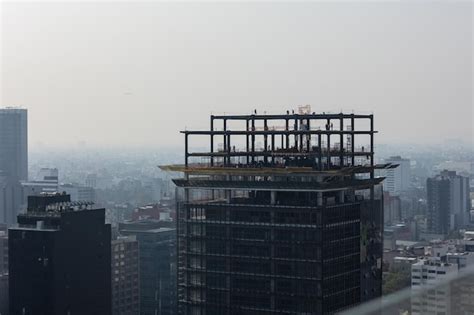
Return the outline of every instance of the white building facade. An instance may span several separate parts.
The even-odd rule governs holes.
[[[391,196],[400,196],[401,193],[408,190],[410,186],[410,175],[411,177],[410,168],[410,159],[405,159],[399,156],[394,156],[385,160],[385,163],[398,164],[399,167],[380,170],[379,175],[385,177],[384,184],[384,190],[390,193]]]
[[[444,262],[436,258],[431,257],[422,260],[412,265],[411,285],[412,295],[411,299],[412,315],[432,314],[445,315],[451,314],[452,305],[451,300],[451,285],[448,280],[458,275],[458,265]]]

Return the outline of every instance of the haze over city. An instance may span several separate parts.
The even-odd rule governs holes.
[[[473,1],[424,1],[223,1],[216,3],[192,1],[0,1],[0,315],[323,315],[327,314],[394,315],[474,315],[474,210]]]
[[[4,106],[23,106],[29,110],[29,147],[43,144],[54,147],[64,147],[84,143],[91,147],[148,146],[180,147],[183,140],[178,130],[208,128],[210,113],[250,114],[255,108],[261,113],[282,113],[308,103],[315,112],[374,112],[375,128],[380,131],[376,143],[441,143],[448,139],[459,139],[472,146],[473,133],[472,64],[472,2],[431,2],[419,1],[350,3],[304,2],[295,4],[275,3],[213,3],[125,2],[100,2],[55,2],[45,3],[7,2],[1,4],[1,76],[0,103]]]

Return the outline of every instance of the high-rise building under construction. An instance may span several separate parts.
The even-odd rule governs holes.
[[[178,314],[329,314],[381,296],[383,215],[381,189],[382,178],[375,178],[373,169],[394,167],[392,165],[374,165],[374,115],[312,113],[303,111],[281,115],[229,115],[210,117],[210,131],[182,131],[185,137],[185,164],[162,167],[165,171],[184,172],[184,177],[174,180],[180,196],[177,207],[178,307]],[[208,137],[208,150],[204,152],[191,152],[191,139]]]

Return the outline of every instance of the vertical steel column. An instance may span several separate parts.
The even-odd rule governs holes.
[[[370,154],[371,154],[370,158],[371,162],[371,166],[375,165],[374,164],[374,120],[373,115],[370,115]],[[372,172],[373,174],[373,171]]]
[[[299,152],[302,152],[303,150],[304,145],[303,143],[304,133],[301,133],[299,135]],[[303,131],[302,127],[301,127],[303,124],[303,120],[301,119],[299,124],[300,128],[299,126],[301,132]]]
[[[290,143],[289,135],[289,120],[287,117],[286,122],[285,128],[286,132],[286,136],[285,134],[286,142],[286,149],[290,148],[289,147],[289,141]]]
[[[223,122],[223,132],[224,130],[223,137],[223,151],[224,153],[228,151],[227,142],[227,133],[226,135],[227,127],[227,121],[224,117]],[[223,158],[224,159],[223,163],[225,167],[227,164],[227,157],[225,154]]]
[[[246,123],[246,132],[247,130],[246,139],[246,163],[248,164],[250,163],[249,152],[250,147],[249,140],[249,133],[248,135],[249,129],[249,121],[247,118]]]
[[[295,131],[294,137],[295,141],[295,149],[298,150],[298,145],[299,147],[298,140],[298,135]],[[294,126],[294,130],[297,131],[298,129],[298,119],[295,119]]]
[[[331,135],[330,124],[330,119],[327,119],[327,155],[327,165],[328,169],[330,168],[331,164],[331,144],[330,139]]]
[[[210,117],[210,127],[211,131],[210,140],[210,154],[211,152],[210,161],[210,165],[213,166],[214,164],[214,158],[212,154],[213,154],[214,150],[214,134],[212,133],[214,130],[214,117],[212,114]]]
[[[275,135],[273,132],[271,135],[271,144],[272,158],[271,160],[273,164],[275,161],[275,156],[273,154],[275,150]]]
[[[268,162],[268,158],[266,154],[268,145],[268,136],[267,132],[268,130],[267,119],[264,119],[264,152],[264,162],[266,163]]]
[[[311,131],[310,124],[310,120],[308,117],[307,122],[308,133],[306,135],[307,139],[306,140],[307,152],[310,152],[311,150],[311,136],[310,129]]]
[[[227,164],[225,165],[230,165],[231,163],[231,153],[232,149],[231,142],[231,136],[229,133],[227,136]]]
[[[352,166],[355,166],[355,133],[354,135],[355,121],[354,114],[352,114],[351,117],[351,151],[352,155],[351,157],[352,161]]]
[[[344,165],[344,148],[343,144],[344,140],[344,136],[343,134],[344,128],[343,124],[344,124],[343,114],[341,112],[340,117],[340,154],[339,159],[340,167],[342,168]]]
[[[252,158],[252,163],[255,162],[255,118],[253,115],[252,122],[252,127],[251,144],[251,149],[252,155],[251,160]]]
[[[374,163],[374,122],[373,115],[370,115],[370,164],[372,167],[370,170],[370,178],[374,180],[374,167],[373,169]],[[372,185],[370,191],[370,196],[372,203],[373,208],[375,206],[374,199],[374,185]]]
[[[322,168],[322,142],[321,144],[322,138],[321,133],[318,133],[318,161],[319,169],[321,172]]]
[[[187,132],[185,134],[185,167],[189,166],[188,165],[188,159],[189,155],[188,150],[188,136],[189,136]]]

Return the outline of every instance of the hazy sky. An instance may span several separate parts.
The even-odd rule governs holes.
[[[75,145],[81,140],[91,146],[144,145],[181,146],[183,139],[178,130],[207,128],[210,113],[248,114],[256,107],[261,112],[283,113],[302,104],[311,104],[314,111],[351,111],[374,112],[376,119],[377,143],[440,142],[449,138],[463,138],[473,144],[473,6],[471,2],[348,2],[328,3],[316,2],[288,3],[208,3],[126,2],[106,2],[1,3],[1,61],[0,106],[18,105],[28,108],[30,145],[41,143],[54,146]]]

